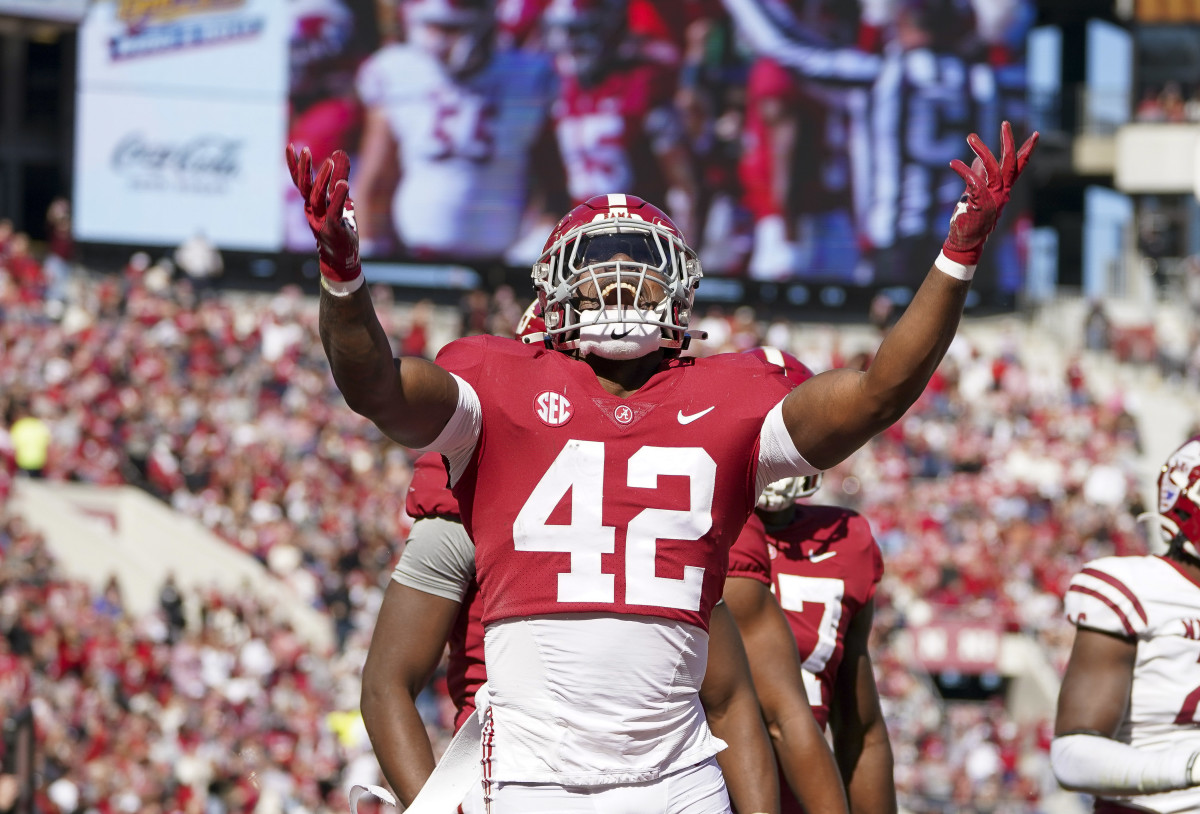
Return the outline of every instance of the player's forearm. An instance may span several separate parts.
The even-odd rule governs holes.
[[[708,721],[713,734],[725,741],[730,747],[717,755],[733,806],[737,811],[770,814],[779,811],[778,779],[772,746],[762,721],[756,696],[752,692],[727,704],[725,710],[708,710]]]
[[[894,781],[894,758],[885,731],[882,738],[869,738],[862,741],[857,752],[835,741],[835,755],[847,790],[851,814],[896,814],[898,809]]]
[[[385,777],[403,805],[409,806],[434,769],[435,761],[425,726],[416,708],[412,695],[403,688],[394,686],[386,687],[373,686],[364,678],[361,705],[364,722],[378,762]]]
[[[833,754],[812,717],[811,709],[806,704],[803,710],[798,709],[782,717],[768,720],[768,728],[780,766],[792,790],[808,814],[845,814],[849,811],[843,784]]]
[[[388,340],[374,310],[368,290],[363,286],[348,296],[337,297],[322,288],[320,303],[319,332],[336,383],[351,409],[373,420],[395,399],[399,377]]]
[[[860,383],[863,394],[864,407],[874,419],[874,432],[880,431],[898,420],[919,397],[944,356],[958,328],[970,283],[956,279],[934,267],[930,271],[905,312],[880,345],[875,358]]]

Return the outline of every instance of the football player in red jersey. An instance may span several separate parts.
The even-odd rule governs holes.
[[[758,500],[756,510],[731,549],[724,597],[742,633],[757,691],[764,704],[772,703],[779,687],[804,685],[819,727],[831,729],[834,752],[847,792],[851,811],[860,814],[893,814],[897,811],[892,754],[867,647],[873,615],[873,597],[883,569],[882,556],[866,520],[853,511],[839,507],[798,503],[819,490],[820,476],[785,478],[768,486]],[[771,346],[750,351],[768,363],[781,368],[792,383],[800,385],[814,375],[798,359]],[[785,783],[780,783],[783,813],[802,814],[804,809]],[[777,747],[785,740],[776,736]]]
[[[384,774],[407,806],[433,770],[433,755],[425,729],[416,711],[415,700],[441,657],[444,643],[448,645],[447,688],[456,707],[455,730],[459,729],[475,710],[475,695],[486,680],[482,610],[475,574],[473,544],[462,526],[457,502],[446,484],[448,476],[444,461],[435,453],[427,453],[416,460],[405,509],[416,522],[384,598],[363,673],[362,704],[364,720]],[[718,758],[734,804],[743,812],[776,812],[778,800],[773,784],[771,755],[753,689],[734,624],[723,609],[717,615],[701,697],[713,732],[731,744]],[[537,341],[546,329],[535,301],[523,314],[515,333]],[[462,804],[465,814],[482,811],[481,789],[477,786]],[[810,739],[806,747],[819,750],[826,748],[819,735]],[[410,623],[415,617],[423,621],[418,627]]]
[[[1153,515],[1168,549],[1165,556],[1112,556],[1090,561],[1072,580],[1064,601],[1067,618],[1076,626],[1076,635],[1059,696],[1050,765],[1063,788],[1095,794],[1097,814],[1148,812],[1179,814],[1200,810],[1200,715],[1200,691],[1196,668],[1200,642],[1200,436],[1194,436],[1172,454],[1162,468],[1158,482],[1158,511]]]
[[[409,805],[433,770],[434,760],[428,737],[414,703],[448,646],[446,685],[456,709],[455,730],[476,712],[475,696],[487,679],[481,602],[474,576],[473,545],[458,517],[458,505],[446,484],[447,470],[439,454],[427,453],[417,459],[405,508],[415,521],[408,543],[387,588],[363,671],[362,702],[363,718],[382,770],[403,804]],[[718,607],[711,622],[710,662],[700,694],[713,732],[731,744],[718,758],[734,804],[743,812],[777,812],[778,798],[772,783],[774,764],[736,626],[724,608]],[[478,814],[485,809],[478,785],[462,803],[463,814]],[[826,747],[818,736],[807,745],[814,750]]]
[[[723,589],[728,551],[765,486],[786,477],[816,474],[842,460],[900,417],[917,400],[953,337],[984,245],[1036,143],[1036,133],[1018,150],[1006,123],[1000,160],[972,134],[978,167],[953,162],[967,186],[942,250],[904,314],[883,340],[868,371],[830,370],[795,388],[776,369],[745,353],[681,359],[701,262],[665,213],[639,198],[620,194],[601,195],[575,208],[558,223],[532,273],[546,323],[546,343],[527,345],[486,335],[449,342],[432,363],[415,357],[395,360],[364,283],[349,196],[349,157],[336,152],[313,177],[310,156],[289,146],[286,157],[318,243],[321,277],[320,332],[335,381],[350,406],[400,445],[445,455],[464,525],[473,540],[483,609],[490,695],[482,741],[485,797],[492,814],[549,809],[566,814],[618,808],[648,812],[728,812],[729,802],[715,757],[722,745],[710,732],[697,694],[707,664],[709,616]],[[835,775],[826,799],[809,812],[846,811],[845,797]]]

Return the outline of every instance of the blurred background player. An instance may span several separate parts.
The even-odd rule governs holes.
[[[996,80],[976,31],[974,10],[967,0],[905,0],[864,5],[859,28],[861,40],[881,43],[880,54],[846,42],[845,25],[831,25],[828,35],[815,31],[793,8],[751,0],[723,0],[741,32],[760,58],[750,79],[747,116],[748,143],[742,170],[748,205],[756,217],[756,247],[750,265],[751,275],[772,280],[798,272],[841,274],[861,284],[910,282],[918,278],[927,252],[935,251],[943,225],[950,217],[961,192],[949,167],[957,143],[969,133],[993,131],[999,120]],[[824,111],[812,140],[801,140],[799,122],[786,112],[800,97],[801,90]]]
[[[368,39],[371,26],[356,26],[355,10],[364,14],[362,0],[354,0],[354,8],[344,0],[290,0],[287,7],[291,22],[289,38],[289,141],[308,146],[317,160],[322,160],[337,149],[352,149],[359,141],[363,115],[354,91],[354,76],[359,64],[378,43]],[[302,211],[303,204],[294,186],[288,183],[284,242],[288,249],[308,251],[311,247],[312,237]]]
[[[785,279],[803,271],[817,274],[844,272],[854,267],[856,256],[852,209],[851,138],[862,140],[867,91],[859,84],[814,83],[766,55],[753,57],[746,86],[746,118],[739,172],[744,191],[743,201],[754,220],[754,250],[749,261],[749,274],[756,279]],[[859,12],[854,4],[811,0],[796,0],[788,5],[794,15],[793,21],[774,13],[769,21],[786,26],[797,37],[814,47],[848,49],[856,42]],[[844,58],[860,65],[873,63],[873,56],[857,61],[850,49]]]
[[[1158,481],[1157,531],[1168,548],[1165,556],[1113,556],[1091,561],[1072,580],[1064,601],[1067,618],[1076,626],[1076,635],[1059,696],[1050,764],[1063,787],[1096,795],[1096,813],[1145,812],[1176,814],[1200,811],[1200,672],[1196,667],[1200,650],[1200,436],[1193,437],[1174,452],[1163,466]]]
[[[999,123],[994,72],[982,59],[973,10],[966,0],[904,0],[898,9],[892,39],[885,47],[880,75],[872,87],[869,111],[871,185],[865,208],[865,239],[874,252],[874,282],[901,282],[912,277],[912,272],[936,243],[962,192],[956,174],[948,167],[962,138],[969,132],[992,132]]]
[[[865,518],[848,509],[798,502],[818,492],[821,476],[786,478],[768,485],[732,550],[724,595],[743,636],[760,700],[767,704],[786,673],[799,673],[819,727],[830,729],[834,754],[848,794],[851,814],[893,814],[898,810],[893,775],[893,757],[867,646],[873,617],[875,591],[883,572],[882,555]],[[749,352],[782,369],[797,386],[814,375],[798,359],[773,347],[761,347]],[[803,809],[786,782],[780,782],[783,814],[802,814]],[[778,621],[780,606],[787,623],[781,627]]]
[[[647,26],[646,33],[631,31],[628,0],[550,0],[542,16],[545,46],[553,56],[561,91],[554,107],[555,127],[571,198],[577,202],[618,190],[650,200],[666,201],[667,212],[685,235],[696,235],[705,215],[699,177],[674,100],[679,77],[679,48],[668,39],[653,36],[654,26]]]
[[[531,52],[496,47],[496,13],[492,0],[407,0],[400,5],[407,42],[386,45],[364,62],[357,79],[357,90],[367,110],[356,175],[358,225],[364,257],[400,250],[416,259],[448,258],[466,261],[499,261],[531,228],[539,245],[552,228],[554,217],[538,218],[556,181],[558,162],[552,159],[554,141],[547,116],[556,91],[552,68],[545,57]],[[548,204],[557,212],[562,200]]]

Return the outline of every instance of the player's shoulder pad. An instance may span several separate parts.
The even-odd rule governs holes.
[[[1064,602],[1067,619],[1076,625],[1103,631],[1133,639],[1150,626],[1145,603],[1155,590],[1157,565],[1151,556],[1110,556],[1088,562],[1071,580]]]

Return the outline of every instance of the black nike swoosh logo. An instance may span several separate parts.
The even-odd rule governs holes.
[[[629,335],[632,331],[632,329],[628,329],[623,332],[619,333],[614,331],[611,337],[618,340],[623,339]]]

